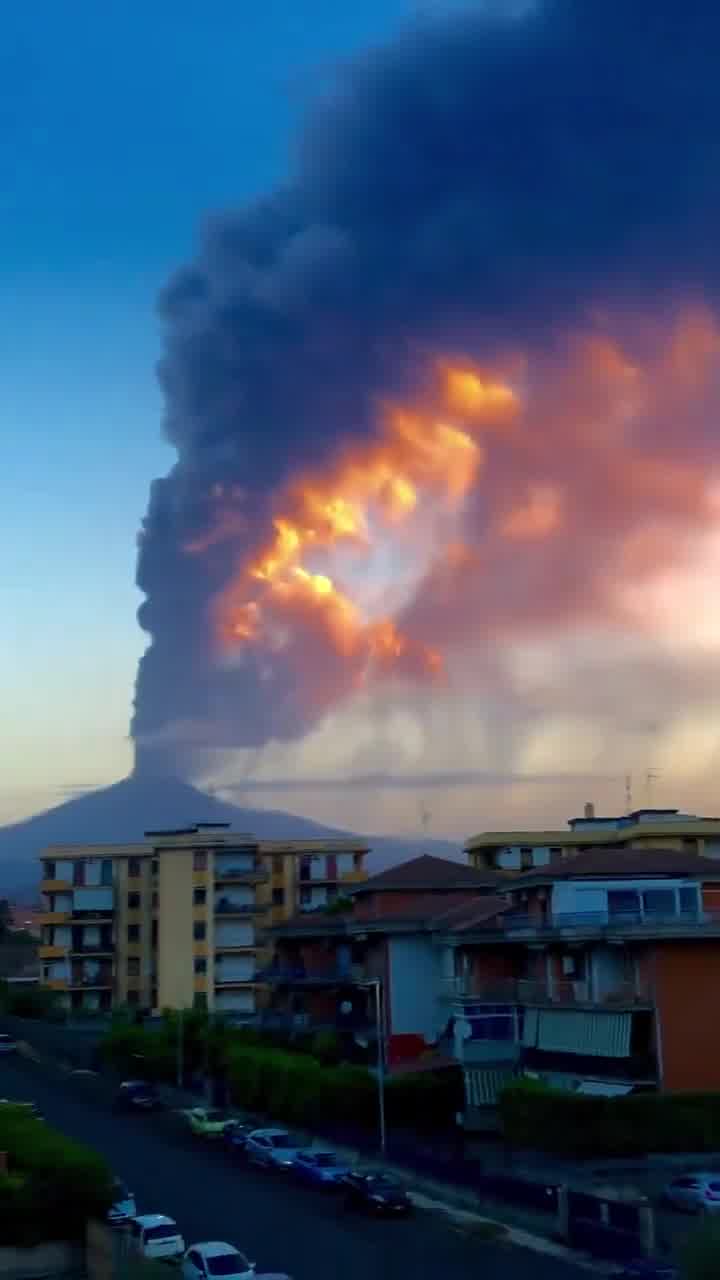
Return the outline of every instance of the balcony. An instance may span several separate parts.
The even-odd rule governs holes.
[[[214,949],[216,953],[230,953],[255,952],[260,945],[257,940],[245,943],[237,942],[224,942],[215,940]]]
[[[252,974],[245,977],[215,977],[214,983],[216,990],[224,990],[239,987],[257,986],[261,981],[258,974]]]
[[[505,936],[518,939],[600,937],[610,936],[619,937],[688,936],[699,931],[708,936],[720,936],[720,911],[693,911],[664,914],[651,912],[615,912],[599,911],[584,913],[554,913],[545,919],[527,914],[509,914],[504,917],[501,932]],[[494,930],[488,937],[496,938]]]
[[[464,1004],[500,1004],[535,1007],[558,1006],[581,1008],[585,1007],[608,1009],[649,1008],[653,1006],[654,996],[652,985],[645,980],[637,983],[623,982],[606,989],[594,990],[593,983],[587,980],[560,980],[550,983],[526,979],[511,979],[475,984],[469,979],[460,977],[447,979],[441,994],[444,1000]]]
[[[215,883],[233,882],[255,885],[268,882],[270,875],[268,871],[258,867],[248,868],[233,867],[221,868],[215,867],[214,877]]]
[[[68,947],[50,944],[41,944],[38,948],[38,957],[40,960],[61,959],[65,957],[68,952]]]
[[[40,926],[58,924],[69,924],[71,920],[71,915],[69,911],[47,911],[38,915],[38,923]]]
[[[73,888],[72,880],[47,878],[40,881],[40,893],[47,893],[71,892]]]
[[[114,945],[110,942],[101,942],[96,944],[71,945],[66,949],[71,956],[86,955],[112,955],[114,952]]]
[[[272,985],[306,987],[348,986],[359,985],[367,981],[360,966],[348,966],[344,968],[313,969],[309,970],[302,966],[272,966],[259,972],[258,976],[262,981]]]
[[[68,980],[67,984],[70,989],[105,989],[112,988],[113,982],[113,976],[111,971],[106,973],[102,973],[92,976],[75,974]]]
[[[215,905],[215,914],[225,917],[230,916],[246,916],[256,914],[263,914],[269,912],[269,904],[249,903],[239,903],[233,902],[227,899],[220,899]]]
[[[81,921],[84,923],[99,923],[112,921],[114,917],[114,908],[100,909],[96,908],[78,909],[76,907],[68,918],[72,923],[77,923]]]

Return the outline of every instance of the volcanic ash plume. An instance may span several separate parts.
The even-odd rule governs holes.
[[[160,373],[166,399],[166,431],[179,456],[171,474],[155,482],[141,538],[138,582],[146,596],[139,618],[152,640],[139,668],[134,725],[139,767],[193,774],[200,752],[300,738],[330,710],[363,689],[464,683],[481,697],[489,654],[558,628],[644,628],[637,592],[669,569],[691,564],[700,541],[717,524],[716,427],[719,399],[715,230],[720,201],[713,140],[720,121],[720,87],[712,61],[720,36],[720,10],[699,0],[634,0],[633,6],[554,0],[515,18],[472,11],[408,29],[396,41],[349,64],[306,122],[292,178],[270,197],[209,225],[198,260],[173,279],[160,301],[167,343]]]

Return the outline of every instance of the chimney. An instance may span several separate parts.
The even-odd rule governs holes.
[[[593,802],[586,802],[584,806],[584,815],[586,820],[591,820],[595,818],[595,807]]]

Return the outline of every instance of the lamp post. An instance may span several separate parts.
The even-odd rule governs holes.
[[[357,985],[365,989],[372,989],[374,993],[374,1004],[377,1044],[377,1061],[376,1070],[378,1089],[379,1134],[381,1154],[384,1158],[386,1151],[385,1081],[385,1065],[382,990],[382,984],[380,978],[369,981]]]

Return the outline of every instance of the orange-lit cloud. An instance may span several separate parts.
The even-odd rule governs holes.
[[[624,327],[623,340],[595,332],[577,334],[551,353],[526,352],[500,362],[497,373],[463,362],[436,361],[432,389],[415,403],[380,405],[376,437],[340,447],[325,465],[296,475],[274,496],[270,531],[244,554],[215,602],[213,622],[218,650],[240,661],[245,653],[281,655],[294,674],[295,698],[316,712],[372,681],[393,676],[425,681],[444,678],[456,654],[478,655],[481,637],[485,646],[548,631],[599,624],[643,630],[643,620],[628,602],[657,577],[688,564],[695,538],[715,527],[718,517],[713,460],[701,441],[702,426],[720,407],[715,381],[720,361],[720,333],[709,314],[699,308],[685,313],[663,333],[655,325]],[[205,550],[244,527],[241,508],[221,492],[212,525],[185,550]],[[401,603],[387,611],[368,609],[362,583],[381,562]]]

